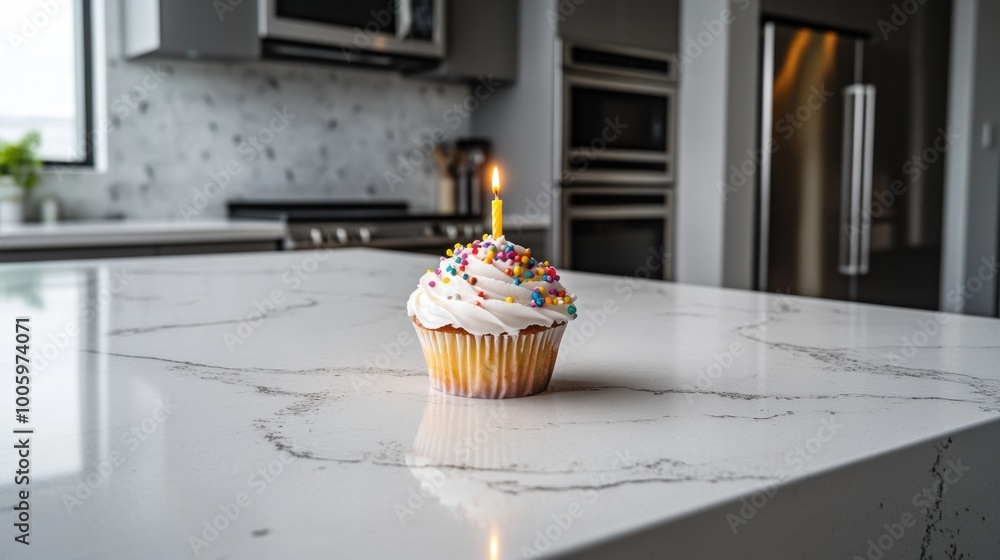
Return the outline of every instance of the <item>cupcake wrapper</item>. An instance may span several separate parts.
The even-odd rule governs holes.
[[[557,357],[559,344],[565,329],[565,323],[541,331],[511,336],[476,335],[432,330],[414,325],[425,356],[432,386],[441,392],[468,397],[492,399],[522,397],[542,392],[547,388]]]

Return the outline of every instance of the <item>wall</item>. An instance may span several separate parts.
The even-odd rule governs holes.
[[[941,307],[947,311],[996,316],[1000,289],[996,265],[1000,242],[1000,142],[996,137],[1000,132],[1000,69],[995,62],[1000,50],[1000,38],[993,26],[1000,18],[1000,3],[981,0],[954,0],[953,41],[951,67],[949,129],[958,136],[946,164],[946,188]],[[992,128],[994,138],[991,145],[983,145],[983,127]]]
[[[557,176],[553,164],[555,160],[555,126],[562,118],[556,116],[555,78],[560,62],[556,60],[556,3],[552,0],[521,0],[519,11],[518,73],[516,84],[499,89],[484,99],[473,116],[473,129],[476,134],[492,138],[494,145],[494,154],[504,173],[502,178],[505,221],[505,229],[513,233],[528,224],[548,224],[557,200],[553,179]]]
[[[678,281],[706,285],[751,288],[753,281],[755,198],[753,176],[742,185],[732,185],[728,177],[730,165],[739,166],[756,146],[757,76],[757,47],[759,4],[758,0],[685,0],[681,6],[681,74],[679,100],[677,185],[676,276]]]
[[[33,200],[55,195],[62,203],[64,215],[75,218],[97,218],[122,215],[131,218],[209,217],[225,215],[225,199],[243,197],[335,197],[359,199],[405,199],[424,210],[434,206],[439,174],[432,157],[424,155],[422,147],[437,129],[448,138],[470,134],[468,119],[453,108],[469,96],[469,86],[404,78],[397,74],[283,62],[239,63],[145,59],[124,62],[120,56],[117,2],[107,2],[106,114],[109,122],[107,137],[107,170],[80,172],[60,169],[48,174]],[[284,109],[290,116],[286,126],[273,116]],[[412,166],[399,163],[402,156],[418,163]]]
[[[725,145],[726,149],[725,182],[729,187],[724,202],[724,220],[723,285],[730,288],[753,289],[756,284],[754,276],[756,267],[757,243],[756,229],[758,197],[756,172],[749,174],[742,186],[737,186],[732,179],[734,169],[745,170],[748,163],[760,162],[759,144],[760,70],[759,60],[760,44],[760,3],[756,0],[733,0],[731,8],[734,15],[728,27],[730,36],[728,53],[726,123]]]

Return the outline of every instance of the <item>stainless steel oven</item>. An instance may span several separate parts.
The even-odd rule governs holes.
[[[563,123],[562,136],[562,163],[564,182],[615,183],[671,183],[674,178],[675,140],[676,70],[672,56],[662,52],[613,46],[597,47],[565,43],[562,94]]]
[[[441,58],[445,53],[445,0],[354,0],[348,1],[284,0],[259,0],[261,37],[267,40],[290,41],[298,44],[337,47],[342,51],[369,52],[432,58]]]
[[[590,272],[668,280],[673,279],[672,252],[672,205],[673,191],[665,188],[632,186],[595,186],[562,190],[561,218],[562,261],[567,268]]]

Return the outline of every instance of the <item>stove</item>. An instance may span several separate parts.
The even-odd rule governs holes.
[[[414,251],[435,254],[459,241],[465,242],[480,237],[486,230],[482,215],[467,215],[420,213],[411,212],[407,203],[402,201],[261,200],[235,200],[228,203],[228,214],[231,219],[273,219],[287,223],[288,232],[283,245],[286,250],[345,247],[368,247]]]

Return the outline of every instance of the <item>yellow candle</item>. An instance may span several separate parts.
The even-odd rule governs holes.
[[[492,203],[492,227],[494,239],[501,237],[503,235],[502,226],[502,201],[499,197],[499,192],[500,186],[498,168],[495,166],[493,170],[492,179],[492,189],[495,197]]]

